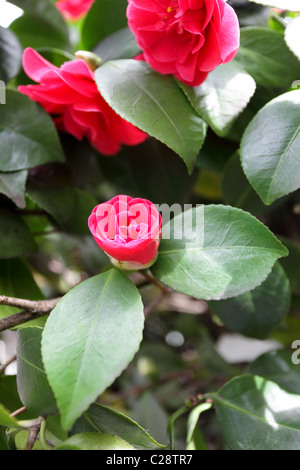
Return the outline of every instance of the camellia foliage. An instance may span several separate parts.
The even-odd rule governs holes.
[[[299,0],[91,0],[9,0],[24,12],[6,28],[0,26],[0,361],[0,450],[151,450],[157,452],[215,450],[300,450],[300,243],[300,9]],[[2,355],[12,338],[16,343],[14,353]],[[229,342],[226,351],[221,346],[227,337]],[[252,349],[245,358],[244,347]]]

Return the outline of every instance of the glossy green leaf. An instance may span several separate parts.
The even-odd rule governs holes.
[[[126,9],[128,4],[126,0],[114,0],[113,5],[110,0],[95,0],[82,25],[81,38],[83,49],[90,50],[96,46],[101,41],[113,33],[126,26],[127,26]]]
[[[5,259],[17,257],[34,251],[36,247],[34,240],[27,226],[18,214],[0,208],[0,259]]]
[[[0,193],[3,194],[13,201],[19,208],[25,208],[25,189],[28,173],[27,169],[15,172],[7,173],[0,173]]]
[[[18,330],[17,349],[17,385],[19,394],[22,402],[27,409],[34,412],[39,415],[46,416],[58,413],[57,408],[53,393],[49,385],[46,374],[44,370],[41,354],[41,340],[43,329],[39,327],[27,327]]]
[[[278,385],[259,376],[246,375],[235,378],[223,386],[218,392],[206,395],[213,400],[222,434],[230,450],[300,450],[300,395],[293,394],[281,389]]]
[[[24,14],[13,22],[10,27],[18,37],[23,47],[31,47],[35,48],[44,47],[55,47],[68,50],[71,49],[68,28],[61,14],[52,2],[48,0],[10,0],[10,2],[24,10]]]
[[[154,439],[136,422],[127,416],[112,409],[99,404],[95,403],[83,414],[75,424],[72,430],[72,433],[87,432],[100,432],[116,436],[118,436],[135,447],[143,449],[157,449],[165,447],[160,444]]]
[[[104,63],[109,60],[124,59],[128,59],[133,58],[138,55],[141,51],[138,45],[137,45],[135,37],[128,27],[125,27],[115,32],[104,39],[94,48],[94,52],[101,58]]]
[[[182,157],[191,173],[196,159],[205,138],[206,126],[204,122],[196,113],[172,77],[162,75],[156,72],[145,62],[133,60],[120,60],[108,62],[97,69],[95,75],[98,88],[103,97],[120,116],[167,145]]]
[[[112,436],[107,434],[102,434],[95,432],[88,432],[74,435],[67,439],[64,443],[54,449],[57,450],[74,450],[75,448],[81,450],[122,450],[133,450],[134,448],[129,444],[122,439],[116,436]],[[113,456],[109,458],[113,459]]]
[[[14,259],[0,260],[0,291],[2,295],[19,298],[24,298],[32,300],[41,300],[44,298],[43,294],[34,279],[31,272],[25,262],[19,258],[12,258]],[[0,319],[16,313],[20,310],[15,307],[6,306],[0,305]],[[31,321],[30,324],[40,324],[43,320],[41,318]],[[29,323],[26,323],[27,327]]]
[[[1,108],[0,121],[1,154],[0,171],[8,172],[26,169],[53,161],[64,162],[64,157],[54,125],[48,114],[36,103],[32,101],[26,96],[22,94],[11,90],[7,90],[7,104]]]
[[[300,18],[296,17],[293,21],[288,24],[285,30],[285,39],[286,43],[290,50],[294,53],[296,57],[300,60]]]
[[[17,75],[21,67],[22,48],[17,38],[13,32],[0,26],[0,79],[6,83]]]
[[[256,83],[266,86],[281,87],[289,87],[293,81],[299,78],[300,70],[300,63],[287,46],[284,39],[284,35],[280,32],[268,28],[260,27],[250,27],[241,29],[241,44],[235,60],[255,79]]]
[[[300,149],[300,90],[296,90],[284,94],[274,99],[261,109],[250,123],[245,132],[241,144],[241,160],[244,171],[250,182],[265,204],[269,205],[277,199],[296,190],[300,187],[299,173],[300,169],[300,161],[298,157]]]
[[[217,315],[228,328],[244,335],[261,339],[267,338],[273,329],[275,329],[286,316],[289,311],[291,300],[291,292],[289,280],[280,264],[276,263],[272,271],[265,281],[259,286],[252,290],[234,298],[218,301],[214,301],[210,302],[210,306]]]
[[[285,10],[298,11],[300,11],[299,3],[298,0],[249,0],[252,2],[272,7],[274,7]]]
[[[142,302],[138,290],[122,273],[114,268],[104,273],[88,279],[70,291],[58,304],[49,317],[43,334],[42,351],[45,368],[51,385],[54,391],[62,417],[62,424],[65,429],[69,429],[77,419],[115,379],[119,375],[132,359],[138,348],[142,338],[143,323],[144,319]]]
[[[236,296],[255,288],[265,280],[277,259],[287,255],[287,250],[264,225],[248,213],[232,207],[219,205],[202,206],[180,213],[169,222],[164,224],[158,259],[151,269],[155,277],[173,289],[191,296],[208,300],[218,300]]]
[[[203,84],[197,87],[190,87],[178,81],[178,83],[186,94],[192,105],[198,113],[214,131],[218,136],[226,136],[232,124],[238,116],[248,104],[255,91],[256,85],[254,79],[247,73],[235,62],[220,66],[209,74],[207,78]]]
[[[293,393],[300,394],[300,372],[299,363],[293,362],[293,357],[294,351],[292,350],[280,350],[270,351],[260,356],[250,365],[249,369],[250,373],[261,376],[276,383],[281,387]]]

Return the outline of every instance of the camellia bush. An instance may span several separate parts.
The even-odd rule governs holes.
[[[300,0],[57,0],[9,0],[24,12],[6,28],[0,27],[0,345],[5,349],[9,340],[16,340],[15,354],[3,359],[0,368],[0,450],[152,450],[162,463],[171,463],[172,451],[228,450],[300,450]],[[227,337],[227,350],[221,347]]]

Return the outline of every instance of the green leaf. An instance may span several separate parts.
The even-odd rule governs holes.
[[[134,448],[129,444],[120,438],[106,434],[101,434],[94,432],[88,432],[74,435],[69,438],[62,444],[55,448],[55,450],[133,450]],[[114,457],[110,457],[111,459]]]
[[[203,120],[197,115],[172,77],[159,74],[152,69],[145,62],[134,60],[119,60],[108,62],[96,70],[95,75],[97,85],[101,94],[111,107],[123,118],[167,145],[182,157],[191,173],[196,159],[205,138],[206,126]]]
[[[1,294],[12,297],[20,298],[24,298],[32,300],[40,300],[44,299],[44,296],[34,279],[30,270],[23,260],[19,258],[14,259],[0,260],[0,290]],[[0,318],[3,318],[16,313],[20,310],[14,307],[0,305]],[[40,318],[25,324],[28,325],[39,324],[43,322],[42,318]],[[24,325],[20,325],[22,328]]]
[[[261,109],[248,126],[243,136],[241,144],[241,160],[244,171],[251,184],[267,206],[279,198],[300,188],[299,174],[300,170],[300,161],[298,157],[300,149],[300,90],[296,90],[284,94],[274,99]]]
[[[126,0],[114,0],[113,6],[110,0],[96,0],[89,11],[82,25],[81,38],[83,49],[90,50],[108,36],[122,28],[127,26],[126,9],[128,4]]]
[[[277,350],[273,351],[270,351],[260,356],[250,365],[249,369],[250,373],[261,376],[278,384],[280,387],[285,389],[292,393],[300,394],[300,371],[299,364],[293,363],[292,358],[293,352],[284,350]]]
[[[278,385],[259,376],[245,375],[233,379],[224,386],[216,393],[212,393],[207,395],[213,400],[222,434],[230,450],[300,450],[300,395],[296,395],[281,389]]]
[[[46,416],[54,414],[58,412],[54,396],[48,382],[46,374],[44,370],[41,354],[41,340],[43,329],[39,327],[28,327],[19,329],[17,339],[17,385],[19,394],[22,402],[27,409],[39,415]]]
[[[236,296],[255,288],[265,280],[277,259],[287,255],[287,250],[264,225],[248,213],[232,207],[219,205],[202,206],[180,213],[169,222],[163,225],[162,236],[159,252],[158,260],[151,269],[155,277],[173,289],[191,296],[208,300],[218,300]]]
[[[262,27],[250,27],[241,29],[241,45],[235,60],[251,75],[257,83],[265,86],[284,87],[289,87],[293,81],[299,78],[300,70],[300,63],[294,55],[289,49],[285,43],[284,36],[281,32]]]
[[[4,427],[13,426],[18,426],[18,423],[16,419],[10,416],[10,412],[2,405],[0,403],[0,426],[6,426]]]
[[[285,30],[285,39],[286,43],[290,50],[294,53],[296,57],[300,60],[300,33],[299,29],[300,25],[300,18],[296,17],[295,19],[288,24]]]
[[[21,67],[22,49],[18,39],[13,32],[0,26],[0,79],[6,83],[17,75]]]
[[[26,169],[49,162],[64,162],[64,157],[54,125],[48,114],[36,103],[31,100],[26,96],[20,93],[11,90],[7,90],[7,104],[1,108],[0,123],[1,152],[0,171],[8,172]]]
[[[201,450],[208,449],[204,442],[202,436],[198,434],[197,424],[202,413],[212,408],[212,403],[201,403],[194,407],[190,413],[188,418],[187,427],[187,436],[186,443],[187,449],[192,450]]]
[[[226,136],[230,129],[232,124],[249,102],[255,91],[256,85],[252,77],[247,73],[235,62],[220,66],[209,74],[207,78],[203,84],[197,87],[190,87],[178,81],[178,83],[185,93],[194,108],[197,112],[207,123],[214,131],[218,136]]]
[[[1,208],[0,211],[0,259],[5,259],[12,258],[27,254],[35,250],[36,249],[36,245],[28,228],[19,215]]]
[[[95,431],[104,433],[120,437],[130,444],[138,448],[145,449],[157,449],[165,447],[157,442],[137,423],[125,415],[105,406],[95,403],[83,414],[75,424],[71,433]]]
[[[55,394],[62,417],[62,424],[65,430],[71,428],[75,421],[120,374],[133,358],[141,342],[144,318],[143,307],[138,290],[122,273],[114,268],[104,273],[96,276],[85,281],[70,291],[58,304],[49,317],[43,334],[42,349],[43,360],[48,377]]]
[[[115,32],[104,39],[94,48],[94,51],[102,60],[104,62],[111,60],[122,59],[128,59],[133,58],[138,55],[141,51],[138,45],[137,45],[135,37],[128,27],[125,27]]]
[[[271,273],[263,283],[255,289],[240,296],[230,299],[210,302],[210,306],[215,313],[229,329],[240,333],[246,336],[262,339],[267,338],[272,330],[276,328],[289,312],[291,300],[291,291],[289,281],[281,265],[277,262],[274,267]]]
[[[68,50],[71,49],[68,29],[67,25],[59,11],[51,1],[47,0],[10,0],[11,3],[24,10],[24,14],[13,22],[10,27],[18,37],[21,43],[24,48],[29,47],[36,49],[40,47],[55,47]]]
[[[7,173],[0,173],[0,193],[3,194],[13,201],[19,208],[25,208],[25,189],[28,173],[27,169],[15,172]]]
[[[62,226],[66,226],[70,219],[75,208],[76,200],[76,195],[75,190],[70,180],[68,173],[64,167],[64,166],[57,164],[48,164],[39,167],[30,172],[27,185],[27,194],[31,200],[48,213]]]
[[[285,10],[296,11],[300,11],[299,4],[298,0],[249,0],[252,2],[267,6],[274,7]]]
[[[252,187],[246,177],[241,165],[240,156],[239,152],[236,152],[230,159],[225,167],[224,173],[223,174],[222,189],[224,200],[228,205],[240,208],[255,215],[264,212],[269,208],[265,206],[256,192]]]

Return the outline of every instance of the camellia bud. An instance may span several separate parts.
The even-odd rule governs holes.
[[[146,199],[134,198],[123,195],[115,197],[107,202],[100,204],[93,209],[88,221],[89,228],[96,242],[104,251],[109,257],[113,265],[122,270],[135,270],[146,269],[153,265],[156,260],[161,237],[162,218],[154,204]]]
[[[77,59],[81,59],[85,61],[88,66],[93,72],[103,64],[102,60],[99,56],[92,52],[86,51],[80,51],[82,50],[75,52],[75,54],[74,54]]]

